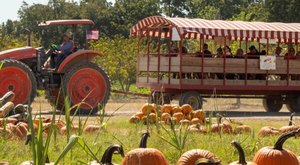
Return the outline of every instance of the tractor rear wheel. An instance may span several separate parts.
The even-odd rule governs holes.
[[[263,105],[266,111],[269,112],[279,112],[281,109],[283,105],[283,101],[281,96],[265,96],[267,97],[263,99]]]
[[[99,105],[104,106],[107,102],[109,98],[111,89],[110,79],[105,71],[94,63],[88,62],[82,64],[76,65],[67,70],[63,78],[63,87],[64,95],[69,97],[70,102],[71,106],[81,103],[79,110],[77,114],[93,114],[97,113],[99,109]]]
[[[36,79],[31,69],[25,64],[19,61],[13,60],[4,60],[0,62],[0,96],[4,95],[5,93],[9,91],[13,91],[15,93],[15,97],[14,104],[31,104],[34,99],[36,95],[37,87],[36,83]]]

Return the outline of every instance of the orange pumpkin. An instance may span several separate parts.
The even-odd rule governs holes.
[[[190,125],[191,123],[189,120],[185,119],[184,119],[180,121],[180,124],[185,125]]]
[[[180,106],[176,104],[172,104],[171,106],[172,106],[171,114],[178,113],[176,112],[181,112],[181,107]]]
[[[147,103],[143,105],[140,111],[145,115],[148,115],[146,114],[153,112],[151,113],[155,112],[155,108],[154,104],[149,104]]]
[[[202,124],[202,123],[199,118],[194,118],[191,120],[191,124]]]
[[[162,121],[167,122],[170,120],[171,116],[169,113],[162,113],[161,118]]]
[[[274,146],[275,147],[265,147],[259,150],[255,155],[253,161],[254,162],[258,165],[299,165],[299,163],[296,155],[292,152],[288,150],[284,149],[283,150],[283,145],[286,140],[292,137],[294,137],[299,136],[300,130],[299,128],[297,131],[293,131],[288,133],[286,133],[280,136]]]
[[[59,132],[61,133],[59,134],[63,134],[62,135],[66,133],[67,129],[67,127],[65,126],[61,128]],[[71,132],[74,132],[78,131],[79,127],[77,126],[71,126],[70,130],[71,128]]]
[[[199,119],[204,121],[205,119],[205,112],[202,110],[197,110],[192,112],[192,117],[195,118],[199,118]]]
[[[146,146],[147,140],[150,135],[149,132],[142,134],[142,138],[140,144],[140,148],[129,151],[124,158],[122,162],[122,165],[168,165],[168,163],[165,157],[162,153],[162,152],[156,149],[150,148],[146,148]]]
[[[15,124],[19,121],[18,120],[14,118],[11,118],[7,117],[9,118],[0,118],[0,127],[4,125],[5,124],[10,123]]]
[[[131,116],[131,119],[130,117],[129,122],[134,124],[139,122],[140,120],[137,116],[133,115],[135,116]]]
[[[279,130],[281,133],[285,133],[298,130],[300,127],[295,125],[293,125],[293,117],[295,114],[296,113],[291,113],[288,125],[286,126],[281,127]]]
[[[239,143],[235,141],[231,141],[233,142],[231,144],[235,147],[239,154],[239,161],[236,161],[229,164],[230,165],[257,165],[256,163],[252,162],[246,162],[245,158],[245,154],[243,149]]]
[[[206,128],[202,126],[199,124],[192,124],[194,125],[190,125],[188,129],[190,132],[201,133],[206,134],[207,132]]]
[[[252,132],[252,128],[250,126],[244,125],[240,125],[236,127],[235,127],[233,132],[237,134],[246,133],[251,133]]]
[[[83,132],[87,133],[91,133],[99,131],[101,127],[98,125],[87,125],[83,130]]]
[[[181,110],[184,115],[186,115],[190,114],[193,110],[191,106],[192,105],[186,104],[185,104],[181,106]]]
[[[176,112],[178,113],[174,113],[173,116],[173,118],[177,121],[175,122],[180,122],[184,117],[183,113],[181,112]]]
[[[135,118],[136,116],[140,121],[144,115],[142,112],[138,112],[135,114]]]
[[[280,130],[279,130],[276,128],[269,126],[265,126],[261,128],[258,133],[258,136],[264,137],[272,135],[278,135],[280,134]]]
[[[161,112],[164,113],[169,113],[170,114],[171,113],[173,108],[172,105],[168,104],[164,104],[166,105],[161,106]]]
[[[210,151],[198,149],[194,149],[186,152],[180,157],[177,163],[177,165],[195,165],[195,164],[198,160],[202,158],[210,160],[216,162],[220,163],[221,161],[212,153]]]
[[[218,117],[218,122],[216,124],[212,124],[211,127],[211,132],[214,133],[227,133],[229,134],[233,132],[232,128],[230,124],[225,122],[224,123],[220,122],[222,121],[222,116],[218,116],[219,118]]]

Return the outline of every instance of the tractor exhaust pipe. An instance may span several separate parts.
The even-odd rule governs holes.
[[[29,29],[25,29],[25,30],[27,33],[27,46],[31,46],[31,31]]]

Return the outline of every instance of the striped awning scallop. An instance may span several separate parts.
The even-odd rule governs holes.
[[[158,16],[151,16],[139,21],[137,24],[132,27],[130,31],[132,36],[137,36],[144,35],[148,31],[152,31],[152,34],[154,34],[158,31],[152,30],[159,27],[175,27],[177,30],[180,36],[184,37],[193,38],[197,38],[201,36],[213,36],[234,38],[263,39],[271,39],[298,40],[300,37],[300,23],[285,23],[275,22],[271,23],[261,22],[230,21],[218,20],[193,19],[185,18],[174,18]]]

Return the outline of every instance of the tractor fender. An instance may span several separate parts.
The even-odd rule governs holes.
[[[36,49],[31,47],[26,46],[28,47],[23,47],[19,48],[11,49],[0,52],[0,60],[7,59],[18,60],[34,58],[36,57]]]
[[[103,53],[97,51],[89,50],[80,50],[70,55],[62,62],[57,71],[57,73],[63,73],[69,68],[79,63],[87,62],[92,60],[96,57],[99,56],[103,56]]]

